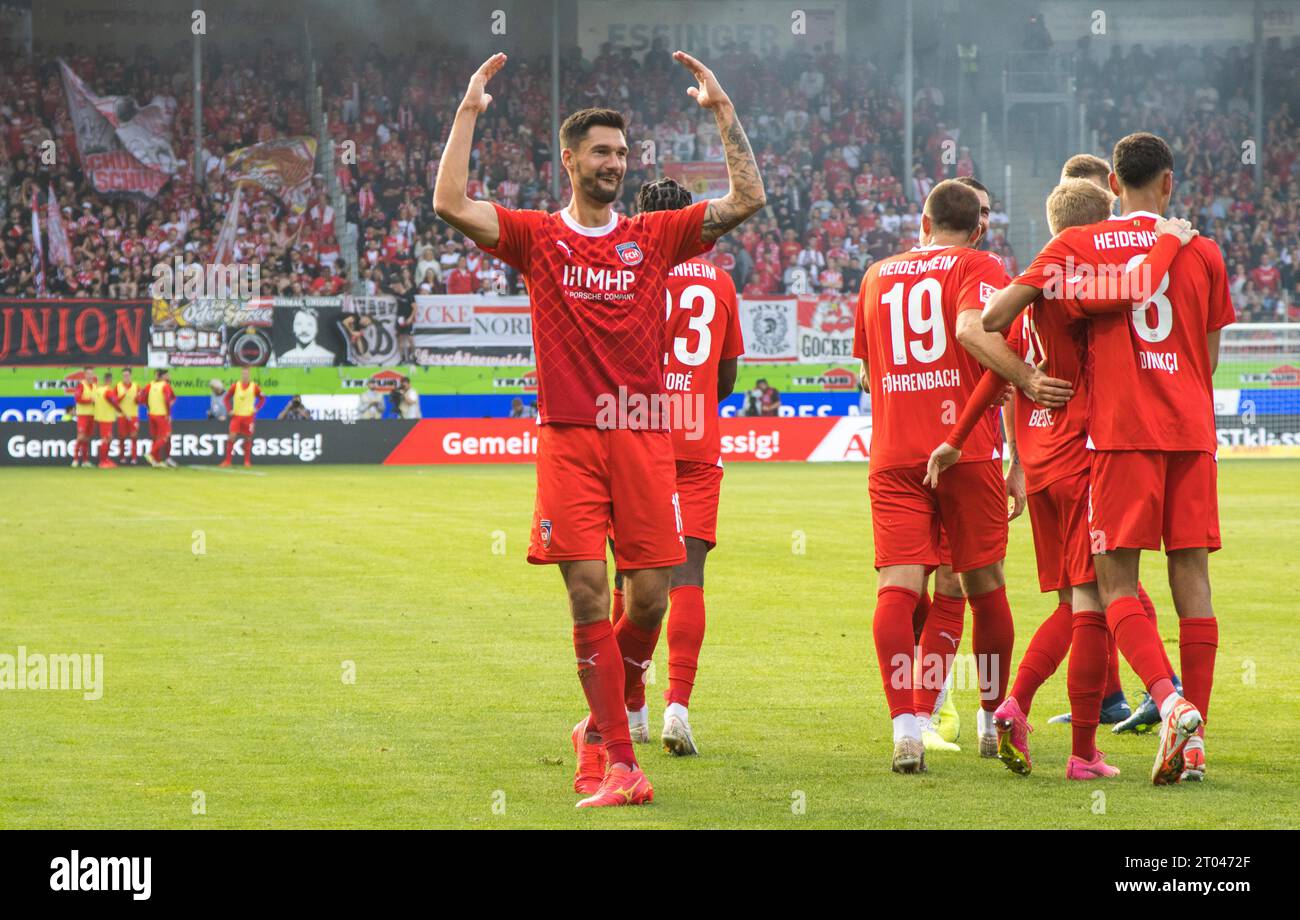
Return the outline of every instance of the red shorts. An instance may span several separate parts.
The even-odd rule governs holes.
[[[869,473],[869,485],[875,552],[875,567],[914,564],[934,568],[949,561],[941,552],[941,536],[945,531],[950,547],[950,564],[956,574],[977,569],[1005,559],[1008,533],[1005,483],[1000,459],[957,464],[944,473],[936,490],[922,483],[927,469],[924,464]]]
[[[93,415],[76,415],[76,429],[78,438],[89,438],[93,436],[94,430],[94,420]]]
[[[98,422],[97,426],[99,433],[99,437],[105,441],[109,441],[113,440],[114,422],[108,421],[106,422]]]
[[[676,461],[676,485],[682,517],[682,535],[704,541],[711,547],[716,545],[716,525],[723,469],[719,465],[695,461]]]
[[[139,428],[139,421],[138,417],[130,417],[122,416],[117,421],[117,426],[118,436],[122,438],[130,437],[134,437],[138,434]]]
[[[163,416],[148,416],[150,439],[155,442],[165,440],[170,437],[171,429],[171,421],[169,417]]]
[[[676,492],[675,465],[670,432],[603,429],[588,426],[552,424],[540,426],[537,462],[537,493],[528,562],[537,564],[606,559],[606,534],[613,532],[616,567],[621,571],[672,566],[685,562],[681,515]]]
[[[254,433],[254,416],[231,416],[230,421],[229,433],[231,437],[242,436],[247,436],[251,437]]]
[[[1050,483],[1047,487],[1026,496],[1032,528],[1040,589],[1044,593],[1096,581],[1091,552],[1088,519],[1089,472],[1085,470]]]
[[[1095,451],[1092,460],[1090,510],[1091,550],[1100,555],[1119,548],[1159,550],[1163,538],[1165,551],[1195,548],[1219,549],[1221,545],[1217,501],[1217,461],[1213,452]]]

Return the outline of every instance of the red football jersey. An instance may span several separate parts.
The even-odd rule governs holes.
[[[1027,492],[1037,492],[1058,480],[1088,469],[1091,461],[1087,448],[1087,424],[1088,406],[1085,368],[1087,352],[1087,326],[1085,317],[1070,300],[1045,300],[1041,298],[1029,306],[1014,323],[1008,336],[1008,345],[1030,365],[1036,366],[1045,360],[1044,372],[1049,376],[1071,382],[1076,394],[1061,408],[1049,408],[1038,405],[1017,388],[1015,392],[1015,423],[1018,453],[1025,472]]]
[[[579,226],[566,211],[509,210],[495,204],[501,231],[496,248],[480,247],[520,271],[529,291],[538,382],[538,410],[541,423],[566,423],[593,426],[604,399],[620,399],[620,386],[629,398],[639,395],[648,399],[662,395],[665,281],[672,267],[713,248],[700,239],[706,201],[679,210],[648,212],[630,218],[614,213],[605,228]]]
[[[667,316],[663,363],[665,388],[670,395],[679,394],[690,400],[690,427],[678,424],[675,417],[672,433],[675,459],[721,464],[717,389],[720,360],[738,357],[744,353],[733,280],[726,271],[704,260],[693,259],[673,267],[667,281]]]
[[[1167,274],[1156,284],[1153,296],[1130,311],[1092,317],[1089,326],[1089,350],[1086,373],[1089,398],[1089,443],[1098,450],[1215,451],[1217,447],[1213,402],[1213,383],[1206,335],[1235,321],[1224,261],[1214,241],[1198,236],[1180,250]],[[1159,238],[1153,228],[1158,215],[1138,210],[1097,224],[1065,229],[1051,241],[1016,282],[1042,288],[1061,279],[1064,267],[1090,265],[1122,272],[1145,256]]]
[[[880,470],[926,463],[934,447],[944,441],[984,372],[979,362],[956,341],[956,317],[964,309],[982,309],[991,294],[1007,284],[1007,277],[997,256],[964,247],[925,246],[876,262],[868,269],[860,289],[854,341],[854,356],[867,360],[872,400],[871,469]],[[986,461],[1000,457],[1001,436],[996,424],[998,410],[992,409],[979,421],[967,442],[960,462]]]

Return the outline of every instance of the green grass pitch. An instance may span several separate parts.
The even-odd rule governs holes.
[[[1147,781],[1155,738],[1103,736],[1102,745],[1123,776],[1097,785],[1064,782],[1069,732],[1045,719],[1067,707],[1063,672],[1042,688],[1033,706],[1035,773],[1022,779],[977,756],[973,739],[976,690],[958,691],[964,751],[929,758],[930,774],[904,778],[889,772],[890,731],[871,643],[870,619],[875,590],[864,466],[732,464],[724,482],[719,545],[708,566],[708,631],[691,716],[703,756],[676,761],[653,747],[638,749],[657,792],[651,807],[575,812],[568,731],[584,710],[574,670],[568,613],[557,571],[523,562],[534,490],[532,467],[255,469],[253,474],[207,470],[12,470],[1,473],[0,653],[103,653],[103,699],[87,702],[78,691],[0,690],[4,769],[0,774],[0,827],[665,827],[1284,828],[1300,824],[1294,588],[1299,578],[1294,495],[1300,463],[1234,460],[1220,467],[1224,550],[1211,559],[1222,637],[1210,724],[1207,784],[1155,790]],[[1028,520],[1014,523],[1007,577],[1017,624],[1017,657],[1054,601],[1037,593]],[[1144,572],[1172,658],[1177,661],[1175,620],[1160,560],[1150,555]],[[661,719],[667,652],[661,642],[650,694],[652,729]],[[1139,684],[1125,665],[1126,690],[1136,700]]]

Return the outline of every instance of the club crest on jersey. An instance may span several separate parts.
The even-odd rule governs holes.
[[[640,264],[643,260],[643,254],[638,244],[634,241],[621,243],[616,245],[616,251],[623,263],[630,266],[634,266]]]
[[[552,522],[548,519],[543,519],[539,521],[540,538],[545,549],[549,549],[551,544],[552,528]]]

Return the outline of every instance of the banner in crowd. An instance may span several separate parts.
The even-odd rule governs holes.
[[[223,159],[224,178],[237,185],[248,181],[277,196],[288,205],[295,214],[301,214],[307,207],[316,154],[316,140],[310,137],[291,137],[267,141],[233,151]]]
[[[397,364],[400,357],[397,339],[397,300],[391,296],[368,296],[362,297],[344,296],[343,301],[343,315],[340,321],[340,330],[343,335],[346,348],[346,363],[351,365],[388,366]]]
[[[532,327],[528,298],[523,296],[484,297],[480,295],[420,295],[415,297],[412,332],[416,363],[426,365],[496,365],[527,364],[532,362]]]
[[[139,108],[130,96],[96,96],[64,61],[59,61],[82,168],[100,194],[128,194],[153,199],[176,171],[179,165],[172,150],[170,136],[176,101],[168,97],[155,96],[148,105]]]
[[[140,365],[146,363],[149,340],[150,307],[147,301],[0,299],[0,365],[71,365],[97,363]]]
[[[853,360],[853,341],[857,303],[855,294],[822,294],[802,297],[797,300],[798,334],[796,361],[808,363]]]
[[[315,367],[343,364],[348,356],[342,322],[344,315],[341,298],[272,298],[272,340],[276,363],[281,366]]]
[[[675,161],[664,163],[663,168],[665,176],[672,178],[690,191],[695,202],[710,199],[723,197],[729,192],[730,182],[725,162],[701,161]]]
[[[150,337],[149,364],[156,367],[219,367],[229,364],[233,366],[263,366],[269,360],[271,349],[269,334],[272,321],[272,302],[269,298],[251,300],[203,298],[173,304],[163,300],[154,301]]]
[[[739,302],[740,323],[747,361],[795,361],[797,353],[798,318],[795,298],[744,299]]]
[[[636,55],[648,51],[658,39],[666,54],[680,48],[707,62],[727,52],[732,46],[747,45],[749,50],[767,59],[787,51],[815,49],[824,45],[842,56],[846,50],[847,30],[844,0],[821,0],[799,7],[800,17],[792,18],[790,6],[776,0],[730,0],[706,4],[637,2],[633,0],[580,0],[578,7],[578,40],[588,61],[598,58],[606,44],[619,48],[630,48]]]

